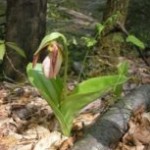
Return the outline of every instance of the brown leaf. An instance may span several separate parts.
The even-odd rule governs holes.
[[[145,146],[148,146],[150,142],[150,114],[144,112],[145,108],[142,106],[134,112],[132,117],[131,118],[129,122],[129,129],[127,133],[124,136],[121,143],[119,145],[117,149],[118,150],[144,150]]]

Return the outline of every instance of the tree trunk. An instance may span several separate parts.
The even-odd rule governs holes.
[[[106,8],[103,16],[103,20],[105,21],[110,17],[113,15],[119,13],[118,15],[120,16],[117,18],[117,21],[119,21],[123,24],[125,23],[128,11],[129,1],[130,0],[121,1],[123,0],[107,0]]]
[[[118,62],[118,58],[120,55],[121,50],[124,49],[125,45],[125,36],[126,36],[122,31],[118,25],[124,26],[124,24],[125,24],[128,11],[129,0],[121,1],[123,0],[107,0],[106,7],[103,17],[103,24],[105,28],[100,36],[98,50],[94,52],[93,57],[89,59],[89,64],[90,68],[88,68],[88,76],[96,76],[106,74],[114,73],[116,70]]]
[[[7,0],[6,23],[7,21],[6,32],[6,36],[5,40],[8,42],[12,42],[16,43],[19,47],[23,49],[27,57],[26,59],[22,58],[16,51],[7,47],[7,54],[4,61],[4,72],[6,76],[15,80],[20,80],[24,78],[25,69],[28,62],[32,60],[33,53],[35,52],[41,40],[45,33],[46,29],[46,12],[47,0]]]

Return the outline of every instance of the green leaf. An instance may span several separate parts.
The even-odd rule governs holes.
[[[116,12],[109,17],[107,19],[104,23],[105,27],[107,25],[111,25],[116,24],[117,19],[121,16],[121,15],[120,11],[118,11]]]
[[[68,129],[71,130],[72,126],[72,124],[73,120],[79,111],[83,108],[88,104],[95,100],[101,95],[105,93],[106,92],[108,91],[103,91],[103,93],[97,92],[83,94],[79,94],[68,96],[63,102],[61,106],[61,111],[64,117],[64,119],[68,126]]]
[[[82,82],[74,89],[73,94],[79,93],[82,94],[92,92],[98,92],[106,88],[107,86],[107,88],[111,86],[111,87],[116,85],[119,84],[120,84],[126,81],[128,79],[124,76],[116,75],[111,75],[113,76],[108,76],[98,77],[92,78]]]
[[[103,24],[99,23],[97,25],[96,23],[96,28],[98,32],[98,35],[100,35],[104,29],[105,27]]]
[[[6,45],[14,50],[21,56],[25,58],[26,58],[26,55],[23,49],[22,49],[16,44],[12,42],[6,42]]]
[[[3,58],[5,54],[6,49],[4,41],[2,42],[0,42],[0,60],[3,60]]]
[[[96,38],[88,37],[82,37],[82,38],[84,41],[87,47],[91,47],[95,45],[97,42],[95,39]]]
[[[62,82],[59,78],[53,79],[48,79],[43,75],[42,70],[41,64],[37,64],[33,69],[31,62],[27,67],[27,72],[29,80],[35,87],[37,87],[40,92],[45,99],[51,107],[54,113],[60,124],[62,132],[66,135],[68,136],[70,133],[73,122],[73,120],[76,114],[85,106],[103,94],[112,89],[116,86],[124,83],[127,79],[126,77],[122,75],[118,75],[101,77],[93,78],[86,81],[84,81],[77,86],[74,91],[63,100],[62,97],[63,87]]]
[[[129,35],[126,40],[126,42],[129,42],[142,49],[145,49],[145,46],[143,42],[139,39],[133,35]]]
[[[64,117],[62,113],[60,111],[59,106],[60,108],[60,104],[62,93],[63,87],[62,82],[59,78],[53,79],[49,79],[45,78],[45,77],[42,72],[42,68],[41,64],[36,64],[36,65],[33,69],[31,63],[29,63],[27,67],[27,72],[28,78],[32,85],[36,87],[39,91],[43,97],[48,103],[51,107],[54,113],[60,124],[62,131],[65,135],[69,135],[70,134],[70,130],[64,119]]]
[[[118,65],[118,73],[120,76],[124,75],[125,76],[129,75],[128,74],[129,65],[127,61],[125,61],[121,63]],[[113,90],[115,96],[120,97],[123,89],[123,85],[121,84],[119,85],[118,85],[114,88],[114,92]]]
[[[78,85],[76,89],[73,92],[73,93],[66,98],[61,105],[61,111],[65,117],[66,122],[70,125],[69,127],[71,128],[71,123],[74,117],[79,111],[80,110],[85,106],[97,98],[101,96],[110,90],[115,88],[115,86],[122,84],[127,81],[127,77],[118,75],[113,75],[115,76],[108,76],[93,78],[86,81],[84,81]]]
[[[44,75],[42,71],[42,65],[38,63],[36,65],[33,69],[32,66],[32,65],[30,62],[27,67],[27,72],[29,81],[36,87],[37,87],[41,94],[46,93],[51,100],[54,101],[55,105],[57,105],[59,108],[59,101],[61,96],[62,88],[63,88],[62,85],[61,80],[59,78],[53,79],[47,79]]]
[[[38,49],[35,53],[35,55],[41,51],[41,50],[47,46],[53,41],[59,39],[57,38],[61,38],[63,41],[65,45],[67,45],[67,41],[64,35],[58,32],[54,32],[50,34],[45,36],[42,41]]]
[[[129,65],[130,64],[126,61],[123,62],[118,65],[118,74],[121,75],[125,75],[125,77],[128,73]]]

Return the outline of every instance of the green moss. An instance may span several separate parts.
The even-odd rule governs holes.
[[[102,38],[100,42],[101,44],[96,54],[90,54],[93,56],[88,60],[86,73],[88,77],[102,75],[113,74],[117,71],[118,57],[120,56],[121,52],[121,51],[125,45],[124,41],[124,37],[123,34],[118,32],[119,33],[113,33],[106,36]]]

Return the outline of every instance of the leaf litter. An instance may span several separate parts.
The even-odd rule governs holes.
[[[89,105],[83,109],[74,121],[72,132],[73,133],[71,137],[66,137],[61,134],[58,123],[54,116],[53,112],[45,100],[43,100],[37,90],[29,85],[28,83],[23,85],[18,85],[6,82],[1,82],[0,85],[0,150],[64,150],[69,150],[74,144],[78,140],[83,136],[85,127],[90,125],[94,123],[98,116],[102,113],[106,111],[109,104],[105,100],[110,96],[103,97],[103,100],[99,99]],[[144,109],[141,105],[141,108],[133,113],[128,125],[129,127],[126,133],[122,138],[117,146],[116,150],[150,150],[150,112],[144,112]],[[124,89],[125,94],[129,92],[132,89],[141,84],[150,83],[150,71],[148,67],[145,67],[142,62],[136,62],[131,60],[133,59],[127,59],[130,65],[129,74],[133,76],[132,81],[125,84]],[[68,89],[73,89],[74,81],[69,85]]]
[[[0,144],[0,150],[21,150],[19,149],[26,150],[66,150],[70,147],[72,147],[77,137],[82,135],[81,131],[84,126],[88,125],[93,122],[93,120],[99,115],[94,112],[89,113],[89,107],[85,108],[85,109],[74,122],[74,126],[73,131],[76,135],[75,134],[71,137],[66,137],[61,134],[57,120],[56,120],[52,111],[50,107],[45,100],[41,98],[41,97],[36,89],[27,84],[20,86],[16,86],[10,83],[6,82],[2,82],[0,86]],[[99,99],[91,105],[91,109],[92,108],[100,107]],[[78,136],[77,132],[79,133]]]
[[[135,111],[132,116],[128,124],[129,128],[127,132],[123,137],[121,142],[119,144],[117,149],[115,150],[149,150],[150,148],[150,112],[145,112],[145,110],[143,106],[141,106],[141,108]]]

